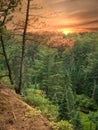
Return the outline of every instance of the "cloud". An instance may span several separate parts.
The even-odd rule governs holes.
[[[54,1],[49,1],[48,4],[51,8],[52,15],[50,15],[51,21],[49,19],[50,26],[54,28],[54,29],[73,28],[86,29],[93,30],[97,30],[96,28],[98,25],[98,18],[97,20],[98,14],[98,4],[96,4],[98,1],[98,0],[84,0],[86,1],[80,0],[52,0]]]
[[[81,29],[98,30],[96,29],[98,26],[98,18],[97,20],[98,14],[98,0],[34,0],[34,3],[32,2],[34,4],[39,4],[39,8],[41,6],[43,6],[43,9],[30,11],[30,14],[37,16],[41,16],[44,20],[46,23],[48,27],[46,28],[51,28],[55,30],[55,31],[61,28],[61,29],[66,28]],[[23,12],[21,15],[19,11],[17,17],[22,18]],[[23,11],[25,10],[25,6],[24,4]],[[30,22],[32,22],[31,20]],[[33,26],[32,27],[33,29]]]
[[[56,0],[51,2],[53,4],[57,4],[67,1],[65,0]]]
[[[83,30],[94,31],[98,31],[98,19],[94,20],[78,23],[76,24],[69,24],[63,25],[65,24],[53,26],[51,27],[56,30],[63,29],[68,29],[79,30]],[[95,25],[95,26],[94,27],[94,25]]]
[[[92,28],[88,27],[90,28],[85,28],[86,30],[93,31],[98,31],[98,27],[94,28]]]
[[[76,11],[68,15],[70,16],[67,17],[73,17],[84,20],[90,18],[88,19],[97,18],[98,14],[98,8],[94,8],[96,9],[85,10],[81,11]]]

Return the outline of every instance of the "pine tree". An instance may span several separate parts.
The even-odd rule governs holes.
[[[66,91],[62,97],[61,101],[59,105],[59,114],[60,112],[59,117],[59,118],[65,120],[69,120],[69,116],[67,106],[66,95]]]

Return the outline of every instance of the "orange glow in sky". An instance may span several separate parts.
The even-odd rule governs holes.
[[[62,30],[58,30],[58,32],[61,32],[67,35],[67,34],[75,32],[73,30],[69,29],[60,29]]]
[[[46,16],[47,16],[47,20],[49,24],[49,26],[55,30],[60,31],[66,34],[74,32],[93,31],[98,31],[98,0],[84,0],[86,1],[80,0],[42,0],[45,5],[46,8],[42,11],[44,12],[43,15]],[[47,9],[47,13],[46,11]]]
[[[43,7],[40,9],[30,10],[30,16],[29,18],[30,22],[30,26],[28,30],[32,31],[36,30],[43,31],[57,31],[62,32],[65,34],[71,33],[73,32],[94,31],[98,31],[98,0],[33,0],[31,3],[31,7],[32,9],[32,5],[36,5],[39,7]],[[20,21],[24,19],[24,16],[26,8],[26,0],[24,0],[25,2],[23,2],[23,7],[21,12],[17,13],[18,15],[15,16],[13,23],[17,22],[19,18],[19,22]],[[33,16],[35,17],[31,18],[31,15]],[[37,18],[39,19],[41,20],[37,20]]]

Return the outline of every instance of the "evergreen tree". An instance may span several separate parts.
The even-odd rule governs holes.
[[[61,101],[59,105],[59,118],[65,120],[69,120],[69,116],[68,111],[66,97],[66,91],[65,94],[63,94]]]

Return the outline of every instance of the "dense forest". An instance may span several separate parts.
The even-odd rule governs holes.
[[[97,32],[73,33],[66,35],[62,33],[52,32],[46,32],[26,33],[27,24],[27,20],[26,18],[23,34],[20,32],[16,32],[12,30],[8,30],[6,27],[6,21],[9,21],[10,19],[5,20],[8,14],[12,12],[17,5],[19,1],[14,2],[10,2],[9,6],[6,10],[3,2],[2,4],[2,8],[0,8],[0,12],[3,12],[2,17],[2,21],[0,21],[0,81],[16,91],[16,93],[20,94],[27,103],[33,107],[41,111],[44,116],[50,121],[53,128],[53,130],[98,130],[98,34]]]

